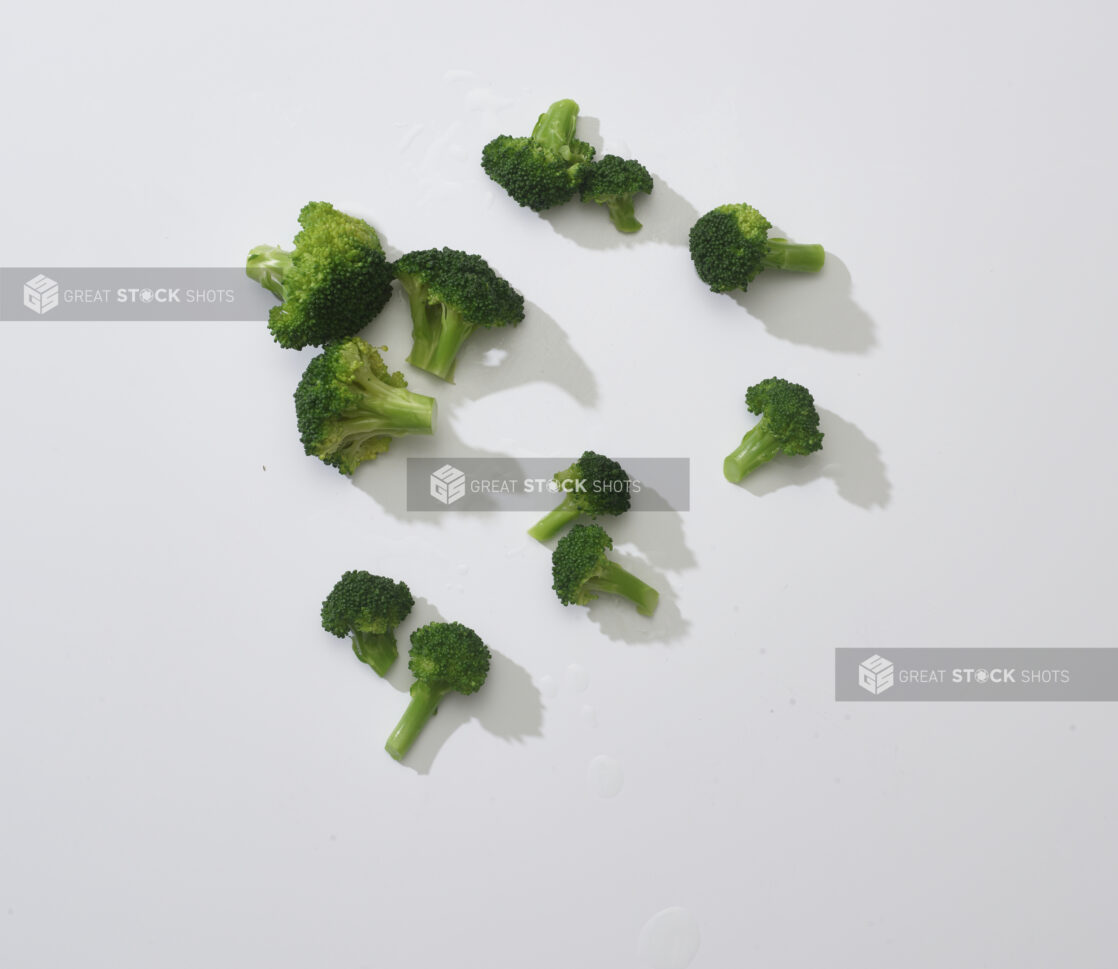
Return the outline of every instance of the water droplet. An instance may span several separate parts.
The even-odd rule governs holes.
[[[589,683],[589,675],[585,668],[578,664],[572,664],[567,668],[566,678],[568,686],[576,693],[583,693],[588,689]]]
[[[597,725],[596,709],[588,704],[584,704],[581,709],[579,715],[582,722],[586,725],[592,727]]]
[[[688,911],[680,907],[670,907],[659,912],[646,922],[641,930],[638,943],[638,951],[643,962],[652,969],[687,969],[699,949],[700,939],[698,923]]]
[[[547,698],[554,698],[558,692],[554,678],[549,675],[544,675],[539,678],[538,685],[541,695]]]
[[[405,153],[411,146],[419,135],[423,130],[423,126],[419,124],[411,124],[402,136],[398,144],[398,150]]]
[[[598,755],[591,760],[587,772],[587,779],[592,791],[600,797],[605,798],[612,798],[620,792],[623,786],[623,774],[619,763],[613,758],[606,755]]]
[[[499,366],[504,359],[508,356],[508,351],[502,348],[491,348],[484,353],[482,357],[482,365],[488,367],[494,367]]]
[[[467,563],[462,563],[457,566],[456,569],[459,574],[467,574],[470,570],[470,565]]]

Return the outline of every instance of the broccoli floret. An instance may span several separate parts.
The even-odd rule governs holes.
[[[416,679],[410,690],[411,700],[402,717],[385,744],[387,752],[398,761],[404,757],[425,725],[436,712],[440,702],[448,693],[473,694],[483,685],[489,670],[491,653],[477,633],[460,623],[432,622],[412,632],[409,667]]]
[[[390,373],[377,350],[357,336],[329,344],[308,363],[294,396],[299,433],[306,453],[319,458],[344,474],[351,474],[363,462],[374,458],[389,447],[391,438],[411,434],[432,434],[436,403],[433,398],[408,391],[402,373]]]
[[[601,515],[619,515],[628,510],[631,503],[631,479],[617,462],[593,451],[585,451],[579,459],[568,468],[555,474],[553,479],[558,489],[565,494],[561,503],[527,532],[541,543],[553,537],[568,524],[584,514],[593,517]]]
[[[647,169],[639,161],[623,159],[615,155],[606,155],[598,162],[591,165],[581,190],[581,201],[603,204],[608,207],[610,219],[618,230],[625,233],[637,232],[643,227],[634,215],[634,196],[638,193],[650,194],[653,188],[653,180]]]
[[[612,540],[602,528],[595,524],[576,524],[557,544],[552,556],[553,574],[553,588],[563,605],[586,605],[601,593],[618,594],[634,603],[639,614],[649,616],[655,611],[659,597],[659,592],[608,558],[605,552],[613,547]]]
[[[735,483],[780,453],[795,455],[805,455],[821,449],[823,436],[819,429],[819,417],[811,393],[801,385],[774,376],[748,388],[745,400],[750,413],[761,415],[761,421],[745,434],[739,447],[724,459],[724,475],[730,481]]]
[[[485,146],[482,153],[482,168],[520,204],[538,212],[569,201],[579,190],[595,151],[590,145],[574,138],[579,109],[578,104],[571,100],[560,100],[551,105],[539,118],[530,137],[498,136]]]
[[[395,271],[409,297],[413,324],[413,348],[406,361],[451,383],[459,349],[476,327],[497,327],[518,324],[524,317],[524,299],[479,256],[447,248],[408,252],[395,263]]]
[[[298,220],[303,229],[295,237],[292,253],[275,246],[263,245],[250,250],[245,273],[284,301],[269,311],[269,327],[277,343],[286,348],[300,349],[309,345],[319,345],[357,333],[379,313],[391,296],[392,268],[384,253],[376,232],[366,222],[340,212],[327,202],[312,202],[303,207]]]
[[[755,209],[745,204],[727,204],[719,207],[701,216],[690,230],[689,249],[698,275],[715,292],[725,292],[737,289],[746,290],[750,282],[765,268],[776,268],[795,271],[818,272],[824,264],[824,249],[818,245],[793,244],[784,239],[767,237],[772,224]]]
[[[322,627],[328,632],[340,638],[352,636],[353,650],[358,659],[370,666],[379,675],[384,676],[396,659],[398,652],[394,630],[409,614],[415,602],[407,584],[382,576],[373,575],[366,571],[346,571],[323,602],[321,610]]]

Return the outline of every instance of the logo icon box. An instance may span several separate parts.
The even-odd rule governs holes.
[[[39,274],[25,283],[23,289],[23,298],[24,306],[40,315],[44,314],[57,306],[59,302],[59,287],[57,282],[42,274]]]
[[[871,694],[878,695],[894,685],[894,664],[878,654],[875,654],[859,665],[858,672],[858,681],[860,686]]]
[[[448,505],[464,496],[466,488],[465,473],[449,464],[446,464],[431,474],[430,479],[430,495],[443,504]]]

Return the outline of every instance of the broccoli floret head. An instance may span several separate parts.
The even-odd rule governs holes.
[[[295,237],[292,253],[266,244],[250,251],[245,272],[284,301],[269,311],[269,329],[280,346],[297,349],[310,345],[319,345],[357,333],[381,311],[391,295],[392,268],[384,253],[376,232],[366,222],[340,212],[326,202],[311,202],[302,209],[298,220],[303,229]]]
[[[398,655],[394,630],[409,614],[415,602],[406,583],[360,570],[345,572],[322,604],[321,613],[322,626],[328,632],[340,638],[351,636],[355,655],[383,677]]]
[[[564,496],[559,505],[528,530],[531,536],[542,542],[551,539],[568,524],[580,516],[619,515],[628,510],[631,504],[632,480],[617,461],[592,451],[585,451],[574,464],[554,476],[553,480]]]
[[[595,152],[591,146],[574,138],[579,109],[578,104],[569,99],[555,102],[540,116],[530,137],[499,136],[484,146],[482,154],[482,169],[520,204],[538,212],[569,201],[580,188]]]
[[[622,596],[630,600],[642,615],[651,616],[657,607],[659,592],[607,558],[607,551],[613,548],[612,538],[597,524],[576,524],[557,544],[552,557],[553,588],[563,605],[586,605],[603,592]]]
[[[793,244],[783,239],[767,237],[771,224],[760,212],[746,204],[727,204],[702,215],[691,228],[689,236],[689,249],[697,274],[715,292],[726,292],[737,289],[745,290],[764,268],[778,268],[795,271],[819,271],[825,261],[822,246]]]
[[[653,180],[647,169],[639,161],[623,159],[615,155],[606,155],[599,161],[591,165],[581,190],[581,199],[585,202],[591,202],[606,205],[612,222],[619,231],[629,233],[639,231],[642,226],[634,215],[634,197],[639,193],[650,194],[653,188]]]
[[[458,353],[468,336],[478,327],[516,326],[524,317],[524,299],[479,256],[454,249],[443,248],[416,251],[405,254],[395,263],[395,271],[408,296],[413,320],[413,349],[406,360],[413,365],[448,381],[452,380]]]
[[[748,388],[746,395],[746,405],[750,412],[761,416],[760,422],[744,435],[741,445],[724,460],[724,475],[730,481],[737,482],[757,468],[781,453],[793,455],[805,455],[821,449],[823,436],[819,429],[819,415],[810,392],[803,386],[774,376]]]
[[[410,690],[411,700],[404,714],[386,743],[386,749],[397,761],[403,758],[444,697],[452,692],[468,695],[477,692],[485,682],[490,666],[491,652],[476,632],[458,622],[432,622],[412,633],[409,666],[416,680]]]
[[[351,474],[362,463],[387,450],[391,439],[408,434],[432,434],[435,399],[408,391],[402,373],[390,373],[379,352],[359,337],[350,337],[328,345],[308,363],[294,396],[299,433],[306,453],[319,458],[344,474]]]

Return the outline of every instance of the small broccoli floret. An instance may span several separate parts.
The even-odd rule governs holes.
[[[607,558],[606,552],[613,547],[612,540],[602,528],[595,524],[576,524],[557,544],[552,556],[553,574],[553,588],[563,605],[586,605],[601,593],[618,594],[634,603],[639,614],[649,616],[655,611],[659,597],[659,592]]]
[[[653,180],[647,169],[639,161],[623,159],[614,155],[606,155],[598,162],[591,165],[581,190],[581,201],[606,205],[612,222],[619,231],[626,233],[637,232],[643,227],[634,215],[634,196],[639,193],[650,194],[653,188]]]
[[[391,438],[411,434],[432,434],[436,403],[433,398],[408,391],[402,373],[390,373],[377,350],[357,336],[328,344],[307,366],[294,395],[299,433],[306,453],[319,458],[344,474],[351,474],[361,464],[388,449]]]
[[[815,273],[823,267],[825,254],[820,245],[793,244],[784,239],[767,237],[772,224],[755,209],[745,204],[727,204],[702,215],[690,230],[689,239],[690,253],[698,275],[715,292],[725,292],[737,289],[746,290],[750,282],[765,268],[774,268]]]
[[[477,692],[483,684],[489,671],[491,652],[477,633],[460,623],[431,622],[412,633],[409,668],[415,677],[410,693],[412,699],[386,744],[386,750],[398,762],[405,756],[424,726],[436,712],[441,700],[450,692],[467,695]]]
[[[560,504],[532,527],[528,533],[540,542],[546,542],[579,516],[619,515],[628,510],[631,503],[631,479],[617,462],[596,452],[586,451],[575,463],[565,470],[555,474],[553,480],[564,496]]]
[[[476,327],[516,326],[524,317],[524,299],[479,256],[447,248],[408,252],[395,263],[395,271],[409,298],[413,323],[413,348],[406,360],[413,365],[452,383],[458,351]]]
[[[748,411],[762,416],[760,422],[745,434],[739,447],[724,459],[724,475],[730,481],[735,483],[780,453],[795,455],[805,455],[821,449],[823,436],[819,429],[819,417],[811,393],[801,385],[776,377],[761,381],[748,389],[745,397]]]
[[[574,137],[579,110],[578,104],[571,100],[560,100],[551,105],[539,118],[530,137],[498,136],[485,146],[482,153],[482,168],[520,204],[538,212],[569,201],[580,188],[596,149]]]
[[[351,635],[354,655],[383,677],[398,656],[395,629],[409,614],[415,602],[407,584],[382,576],[373,575],[366,571],[346,571],[323,602],[321,610],[322,627],[328,632],[340,638]]]
[[[376,232],[366,222],[340,212],[327,202],[311,202],[301,210],[298,220],[303,229],[295,237],[292,253],[275,246],[260,245],[249,252],[245,273],[284,301],[269,311],[269,329],[280,346],[297,349],[355,335],[379,313],[390,297],[393,274]]]

